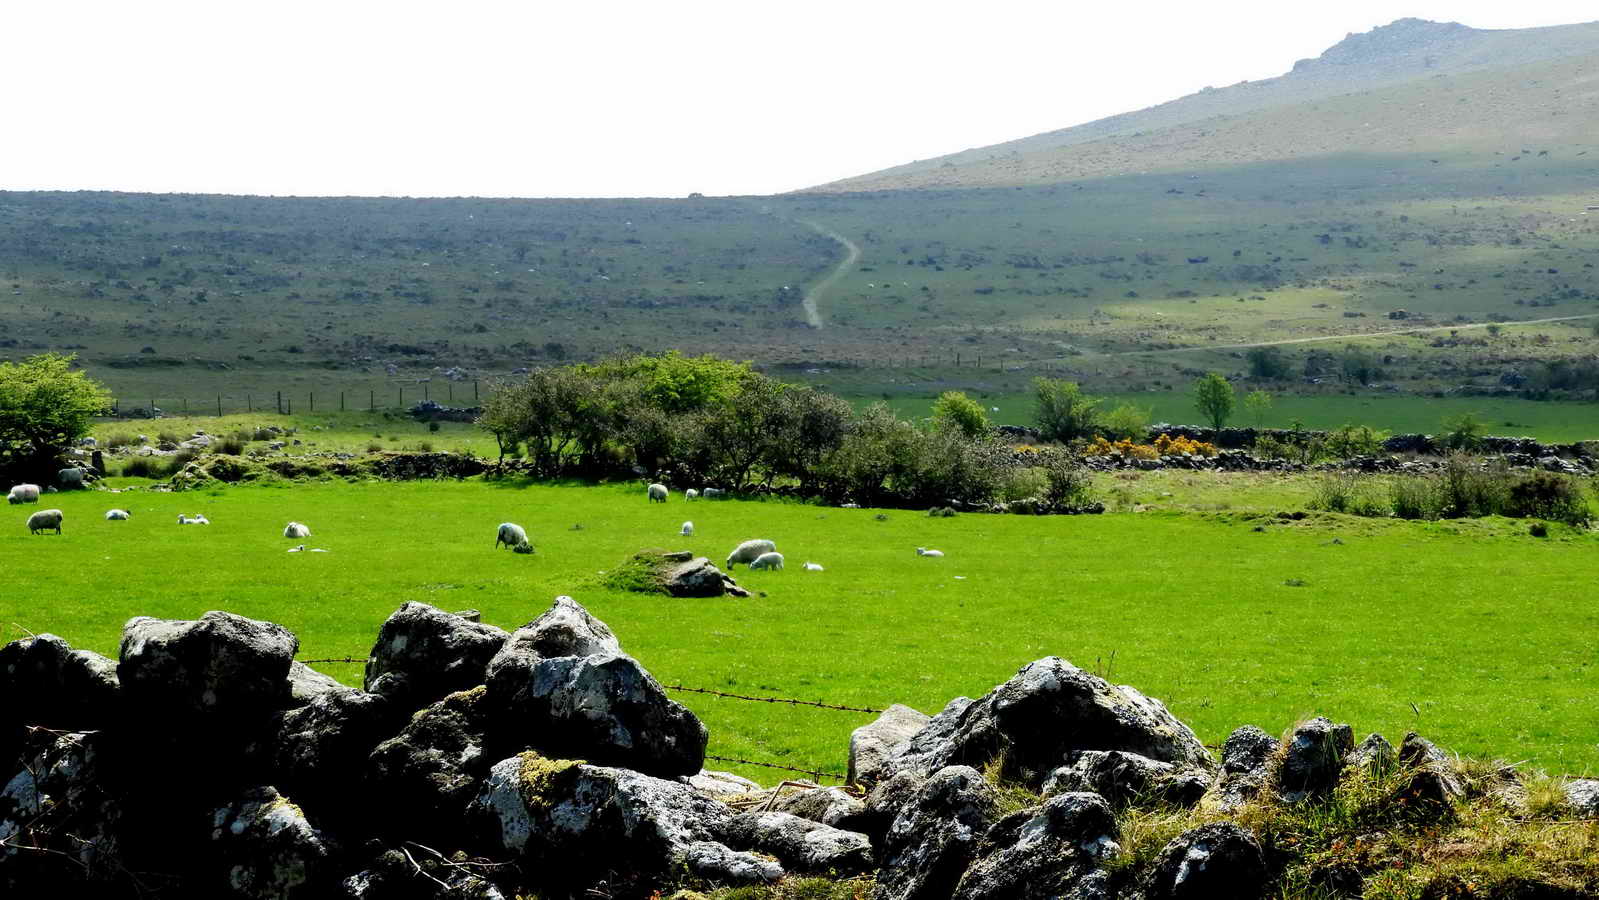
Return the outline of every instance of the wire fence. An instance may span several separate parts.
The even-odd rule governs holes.
[[[109,415],[113,417],[146,418],[162,415],[229,415],[263,413],[293,414],[298,408],[301,413],[406,410],[419,403],[436,402],[445,406],[479,406],[484,395],[492,392],[492,384],[486,389],[478,379],[470,382],[414,383],[377,388],[316,391],[268,391],[171,397],[147,397],[123,396],[112,399]]]

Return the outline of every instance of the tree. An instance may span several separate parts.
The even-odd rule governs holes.
[[[1345,380],[1355,380],[1363,386],[1384,378],[1386,373],[1382,370],[1376,358],[1371,354],[1349,345],[1342,358],[1342,369]]]
[[[1252,348],[1246,354],[1251,376],[1256,378],[1274,380],[1288,377],[1291,370],[1289,364],[1277,347],[1268,346]]]
[[[1272,397],[1269,392],[1262,390],[1253,390],[1244,398],[1244,405],[1254,420],[1257,428],[1263,427],[1264,419],[1267,413],[1272,408]]]
[[[110,394],[103,386],[80,371],[72,371],[75,355],[45,353],[26,358],[19,363],[0,362],[0,469],[15,470],[16,475],[29,477],[51,470],[57,457],[89,432],[93,417],[103,414],[110,406]]]
[[[945,391],[934,402],[932,419],[935,430],[942,432],[957,432],[968,438],[977,438],[988,434],[992,428],[981,404],[959,391]]]
[[[1083,396],[1077,383],[1058,379],[1034,378],[1035,404],[1035,424],[1046,440],[1065,442],[1090,437],[1094,431],[1100,399]]]
[[[1212,372],[1196,380],[1194,387],[1194,398],[1197,410],[1217,431],[1221,430],[1234,411],[1236,403],[1235,391],[1231,384],[1220,373]]]
[[[1131,404],[1122,404],[1103,416],[1100,424],[1102,432],[1109,438],[1143,441],[1148,440],[1148,430],[1152,415],[1152,409],[1138,407]]]

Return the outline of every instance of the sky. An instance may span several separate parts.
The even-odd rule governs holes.
[[[1599,19],[1594,0],[1342,0],[1332,3],[1285,3],[1281,0],[981,2],[760,2],[619,2],[555,0],[515,3],[210,0],[198,1],[0,3],[0,190],[103,190],[300,195],[595,197],[765,194],[793,190],[920,159],[1040,133],[1152,105],[1201,89],[1279,75],[1345,37],[1408,15],[1493,29],[1564,24]]]

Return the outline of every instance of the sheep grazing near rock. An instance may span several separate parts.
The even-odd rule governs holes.
[[[699,492],[695,489],[689,488],[684,493],[685,500],[691,502],[697,500],[699,496]]]
[[[825,570],[822,565],[808,561],[803,564],[803,570],[808,571],[820,572]]]
[[[112,521],[124,521],[130,519],[131,515],[128,511],[120,509],[110,509],[105,514],[105,519]]]
[[[7,502],[13,505],[38,502],[42,490],[38,485],[30,484],[19,484],[11,488],[7,497]]]
[[[651,483],[647,489],[647,496],[649,501],[654,502],[666,502],[668,497],[668,490],[665,486],[658,483]]]
[[[680,534],[685,537],[691,537],[694,533],[694,526],[692,521],[685,521],[682,526]]]
[[[284,528],[283,537],[291,539],[303,539],[311,536],[311,531],[306,525],[292,521]]]
[[[48,529],[53,529],[57,535],[61,534],[61,527],[64,515],[60,509],[39,510],[31,515],[27,521],[30,534],[39,534]]]
[[[754,570],[760,569],[779,570],[784,568],[784,556],[776,551],[764,553],[749,563],[749,569]]]
[[[528,543],[527,535],[522,526],[509,522],[499,525],[495,542],[495,549],[499,549],[501,544],[514,549],[519,545]]]
[[[763,554],[775,551],[775,544],[772,540],[758,539],[752,539],[741,543],[727,556],[726,567],[730,568],[739,563],[748,563],[758,558]]]
[[[942,551],[934,549],[931,550],[920,547],[916,547],[916,551],[919,556],[932,557],[942,557],[945,555]]]

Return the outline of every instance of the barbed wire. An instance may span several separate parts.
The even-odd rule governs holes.
[[[348,656],[341,658],[311,659],[299,660],[298,661],[305,664],[353,663],[366,663],[369,659],[366,657],[357,658]]]
[[[847,781],[847,775],[815,769],[808,769],[773,763],[764,762],[740,758],[706,754],[704,758],[709,760],[755,766],[786,771],[815,776],[819,779],[824,777],[831,778],[841,781]]]
[[[708,689],[691,687],[680,685],[663,685],[670,690],[703,694],[738,700],[805,706],[835,710],[876,714],[885,711],[882,709],[831,704],[815,701],[778,697],[765,697],[744,695]]]

